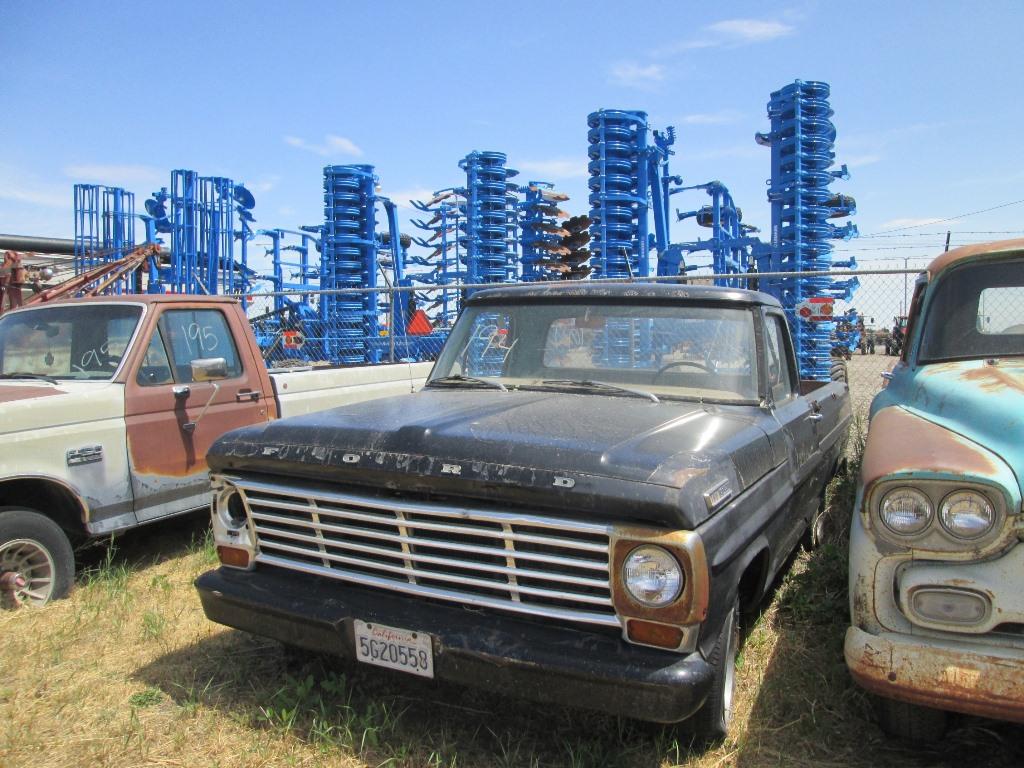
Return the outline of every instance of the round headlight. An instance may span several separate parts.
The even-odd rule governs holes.
[[[682,591],[683,575],[679,562],[667,551],[657,546],[644,545],[634,549],[627,557],[623,565],[623,582],[630,595],[641,604],[653,607],[663,607],[675,601]]]
[[[970,539],[978,538],[988,533],[994,525],[996,516],[992,503],[982,494],[974,491],[964,490],[949,494],[943,501],[940,507],[940,520],[944,528],[951,534],[959,538]]]
[[[240,493],[236,491],[232,491],[226,498],[222,498],[218,506],[223,521],[228,528],[240,528],[246,525],[247,521],[247,516],[245,506]]]
[[[919,533],[925,529],[931,521],[933,510],[930,500],[921,492],[911,487],[899,487],[886,494],[881,503],[880,510],[880,517],[883,523],[892,531],[901,535],[911,535]]]

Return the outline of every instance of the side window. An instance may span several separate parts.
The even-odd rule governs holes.
[[[154,386],[172,384],[173,378],[170,364],[159,328],[155,328],[153,334],[137,374],[136,381],[141,386]]]
[[[793,382],[786,352],[785,339],[785,330],[781,325],[785,320],[775,315],[767,315],[765,324],[768,384],[775,402],[780,402],[791,396],[793,392]]]
[[[242,369],[236,347],[224,315],[218,310],[188,310],[166,310],[158,323],[167,351],[170,355],[173,378],[177,383],[191,383],[191,362],[196,359],[221,357],[225,359],[228,378],[241,375]]]

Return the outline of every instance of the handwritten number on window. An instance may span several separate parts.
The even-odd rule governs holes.
[[[195,354],[200,356],[209,354],[216,350],[219,340],[214,330],[211,326],[201,326],[197,323],[192,323],[187,326],[182,325],[181,329],[184,335],[190,354]]]

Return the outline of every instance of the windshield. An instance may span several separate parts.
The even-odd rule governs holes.
[[[508,389],[564,389],[612,395],[737,402],[757,401],[756,353],[752,310],[690,305],[544,302],[497,306],[471,305],[463,313],[444,348],[428,381],[429,386],[502,386]]]
[[[935,288],[925,325],[919,362],[1024,355],[1024,258],[1005,261],[967,264],[948,271]]]
[[[141,316],[142,307],[122,304],[94,304],[90,305],[59,305],[7,314],[0,317],[0,374],[4,378],[16,378],[20,375],[61,379],[110,380],[118,367]]]

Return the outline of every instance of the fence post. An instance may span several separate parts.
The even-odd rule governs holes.
[[[391,364],[395,362],[395,320],[396,316],[395,309],[396,293],[393,285],[390,290],[388,333],[389,339],[389,355]]]

